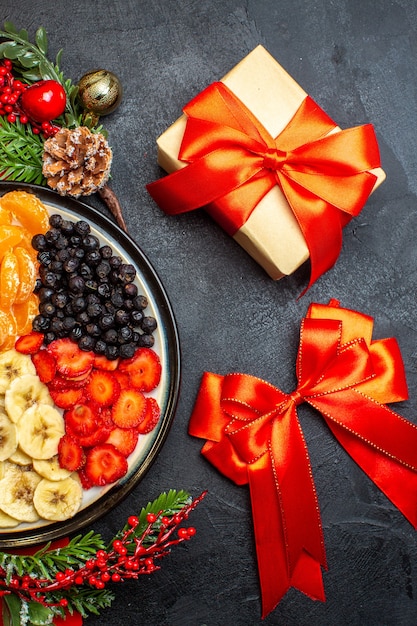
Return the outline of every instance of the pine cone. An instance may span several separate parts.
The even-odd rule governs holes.
[[[93,133],[86,127],[78,127],[74,129],[61,128],[56,134],[45,141],[43,157],[43,174],[47,180],[47,184],[61,195],[69,195],[75,197],[83,195],[90,195],[104,186],[109,177],[112,158],[112,152],[104,136],[100,133]]]

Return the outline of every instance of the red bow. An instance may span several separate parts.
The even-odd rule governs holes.
[[[340,252],[342,240],[342,227],[361,210],[374,186],[376,178],[369,170],[380,166],[379,150],[372,125],[366,125],[336,132],[336,125],[309,96],[305,99],[286,128],[274,139],[239,99],[222,82],[211,85],[184,108],[187,123],[178,158],[189,165],[147,186],[149,193],[164,211],[172,215],[192,210],[210,204],[208,211],[229,234],[233,235],[246,221],[259,202],[275,185],[279,185],[296,217],[309,249],[311,264],[311,284],[334,264]]]
[[[294,393],[286,394],[268,383],[252,376],[234,373],[223,376],[205,372],[190,422],[190,434],[207,440],[201,452],[223,473],[239,485],[248,483],[250,488],[264,617],[275,607],[289,588],[294,587],[315,599],[324,600],[321,566],[327,567],[319,509],[307,448],[297,415],[297,406],[304,401],[319,411],[335,437],[356,462],[413,525],[417,528],[417,427],[386,407],[384,403],[405,400],[407,396],[407,388],[401,355],[395,338],[372,341],[373,319],[357,312],[341,308],[333,301],[328,305],[312,304],[302,324],[296,371],[298,383]]]

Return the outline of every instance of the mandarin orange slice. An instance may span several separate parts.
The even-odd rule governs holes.
[[[13,225],[0,224],[0,261],[6,252],[21,242],[23,235],[21,227]]]
[[[0,310],[0,351],[4,351],[9,349],[13,347],[14,345],[17,333],[17,328],[16,321],[13,314],[10,310],[6,311]]]
[[[7,193],[3,195],[0,201],[1,206],[6,210],[10,211],[13,216],[32,234],[44,233],[48,229],[49,223],[49,213],[45,206],[38,197],[31,193],[19,190],[15,190]]]
[[[12,222],[12,215],[10,211],[5,207],[2,206],[0,201],[0,224],[3,225],[10,225]]]
[[[11,307],[15,300],[19,287],[20,282],[18,262],[16,256],[11,249],[4,254],[0,267],[0,307],[5,313]]]
[[[15,299],[15,303],[21,303],[26,301],[33,291],[35,286],[37,274],[37,269],[29,253],[24,247],[16,246],[13,250],[17,260],[19,277],[20,281],[18,290]]]
[[[33,292],[24,303],[15,303],[12,308],[12,312],[16,321],[16,335],[24,335],[28,333],[32,330],[32,322],[34,318],[38,313],[38,309],[39,299]]]

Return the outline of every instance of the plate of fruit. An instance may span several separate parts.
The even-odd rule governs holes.
[[[175,318],[165,289],[150,262],[132,238],[102,213],[84,203],[36,185],[0,182],[0,547],[13,547],[57,539],[91,523],[124,499],[150,468],[165,440],[175,414],[180,384],[180,350]]]

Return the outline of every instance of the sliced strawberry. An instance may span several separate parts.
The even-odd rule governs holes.
[[[91,435],[101,423],[101,421],[93,410],[92,406],[85,404],[77,404],[68,409],[64,412],[65,428],[67,433],[76,437],[82,437]]]
[[[146,397],[146,406],[144,418],[140,423],[137,428],[138,432],[141,434],[146,434],[152,431],[156,426],[159,420],[161,412],[160,413],[160,408],[155,398],[151,397]]]
[[[71,379],[56,373],[54,377],[48,384],[49,389],[60,391],[65,391],[71,389],[84,389],[86,383],[85,379],[81,380],[77,380]]]
[[[109,424],[100,419],[100,420],[94,432],[89,435],[81,436],[78,437],[78,441],[83,448],[91,448],[97,445],[105,443],[111,431],[114,427],[113,423]]]
[[[118,370],[114,371],[113,374],[118,382],[119,382],[120,388],[121,389],[126,389],[130,387],[131,387],[130,378],[128,373],[127,372],[123,372],[118,369]]]
[[[58,459],[61,467],[70,471],[76,471],[83,467],[86,459],[85,454],[82,448],[79,444],[76,438],[75,438],[67,434],[60,438],[58,446]]]
[[[110,443],[117,449],[127,458],[134,450],[137,444],[139,436],[139,433],[137,429],[126,429],[118,427],[114,427],[111,432],[109,436],[106,441],[106,443]]]
[[[34,354],[39,351],[43,343],[44,337],[43,333],[32,331],[18,338],[15,343],[15,349],[19,352],[25,354]]]
[[[85,471],[86,476],[93,486],[101,486],[115,482],[126,474],[128,467],[127,461],[123,454],[112,445],[105,443],[96,446],[88,451],[86,456]]]
[[[95,355],[94,360],[94,366],[95,368],[107,371],[115,371],[118,367],[119,359],[112,359],[114,360],[107,359],[107,357],[103,355]]]
[[[75,404],[81,401],[84,397],[84,390],[71,388],[64,390],[59,390],[53,389],[49,387],[49,392],[55,404],[59,407],[65,409],[72,407]]]
[[[154,389],[160,382],[162,368],[159,357],[154,350],[150,348],[143,347],[137,349],[133,357],[129,359],[122,360],[119,365],[120,370],[129,374],[131,383],[137,390],[148,392]]]
[[[101,406],[111,406],[117,399],[120,392],[120,387],[119,383],[112,372],[103,370],[93,369],[89,377],[86,387],[86,392],[93,402]]]
[[[61,375],[72,378],[81,377],[91,371],[94,360],[94,352],[81,350],[75,342],[68,338],[61,338],[53,341],[49,344],[47,348],[55,357],[57,364],[57,370]]]
[[[78,475],[81,483],[82,489],[87,490],[93,487],[91,481],[87,478],[84,467],[82,467],[82,468],[78,470]]]
[[[146,398],[143,393],[135,389],[126,389],[121,390],[120,394],[112,409],[112,418],[115,425],[124,428],[133,428],[139,425],[144,416],[146,407]]]
[[[31,358],[36,370],[38,376],[42,383],[50,383],[54,378],[56,374],[56,363],[55,359],[51,353],[46,350],[40,350],[33,354]]]

